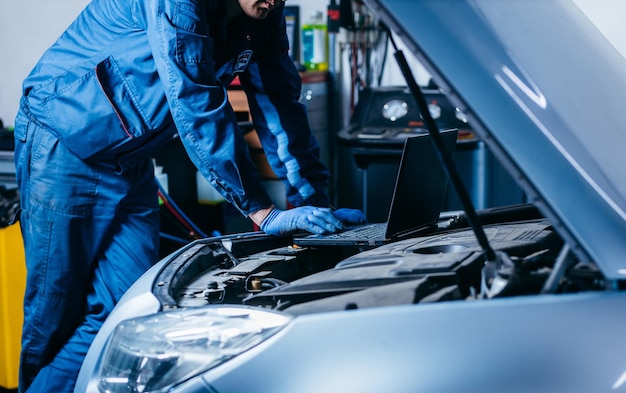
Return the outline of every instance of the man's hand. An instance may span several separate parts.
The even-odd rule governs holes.
[[[324,208],[309,206],[303,206],[287,210],[273,209],[265,218],[259,227],[266,233],[278,236],[284,236],[300,230],[307,231],[316,234],[323,234],[336,232],[344,229],[343,223],[335,216],[330,208]]]
[[[359,225],[366,224],[367,220],[364,214],[361,210],[356,209],[344,208],[340,208],[332,212],[343,224],[348,225]]]

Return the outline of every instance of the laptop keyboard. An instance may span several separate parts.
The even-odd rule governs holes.
[[[332,239],[369,239],[367,238],[376,239],[384,239],[385,237],[387,225],[386,223],[376,223],[372,224],[368,224],[364,226],[357,227],[338,233],[327,235],[325,235],[325,238]]]

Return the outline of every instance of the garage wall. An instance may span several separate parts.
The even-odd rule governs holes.
[[[626,2],[622,0],[574,0],[580,9],[596,24],[599,29],[626,59],[626,24],[622,23],[626,12]],[[609,8],[612,12],[606,12]]]
[[[84,7],[89,0],[0,0],[0,117],[6,125],[12,125],[18,106],[21,88],[21,83],[45,49],[52,44],[65,28]],[[575,0],[581,9],[588,14],[622,54],[626,57],[626,25],[621,23],[621,16],[626,14],[626,2],[622,0]],[[289,5],[299,5],[301,9],[301,18],[304,20],[316,10],[326,10],[327,0],[289,0]],[[618,12],[604,12],[608,6]]]

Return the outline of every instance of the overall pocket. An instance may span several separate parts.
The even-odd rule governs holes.
[[[89,159],[100,153],[113,150],[153,129],[142,112],[135,95],[113,58],[108,58],[99,64],[92,70],[44,101],[48,122],[64,145],[73,153],[81,159]]]

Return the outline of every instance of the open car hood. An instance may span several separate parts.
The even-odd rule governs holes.
[[[623,148],[626,144],[626,120],[622,106],[626,99],[626,61],[572,1],[529,0],[522,2],[490,0],[366,0],[365,2],[427,69],[452,102],[466,114],[472,128],[519,183],[533,203],[555,224],[555,228],[581,259],[596,263],[609,279],[624,279],[626,272],[626,178],[623,174]]]

